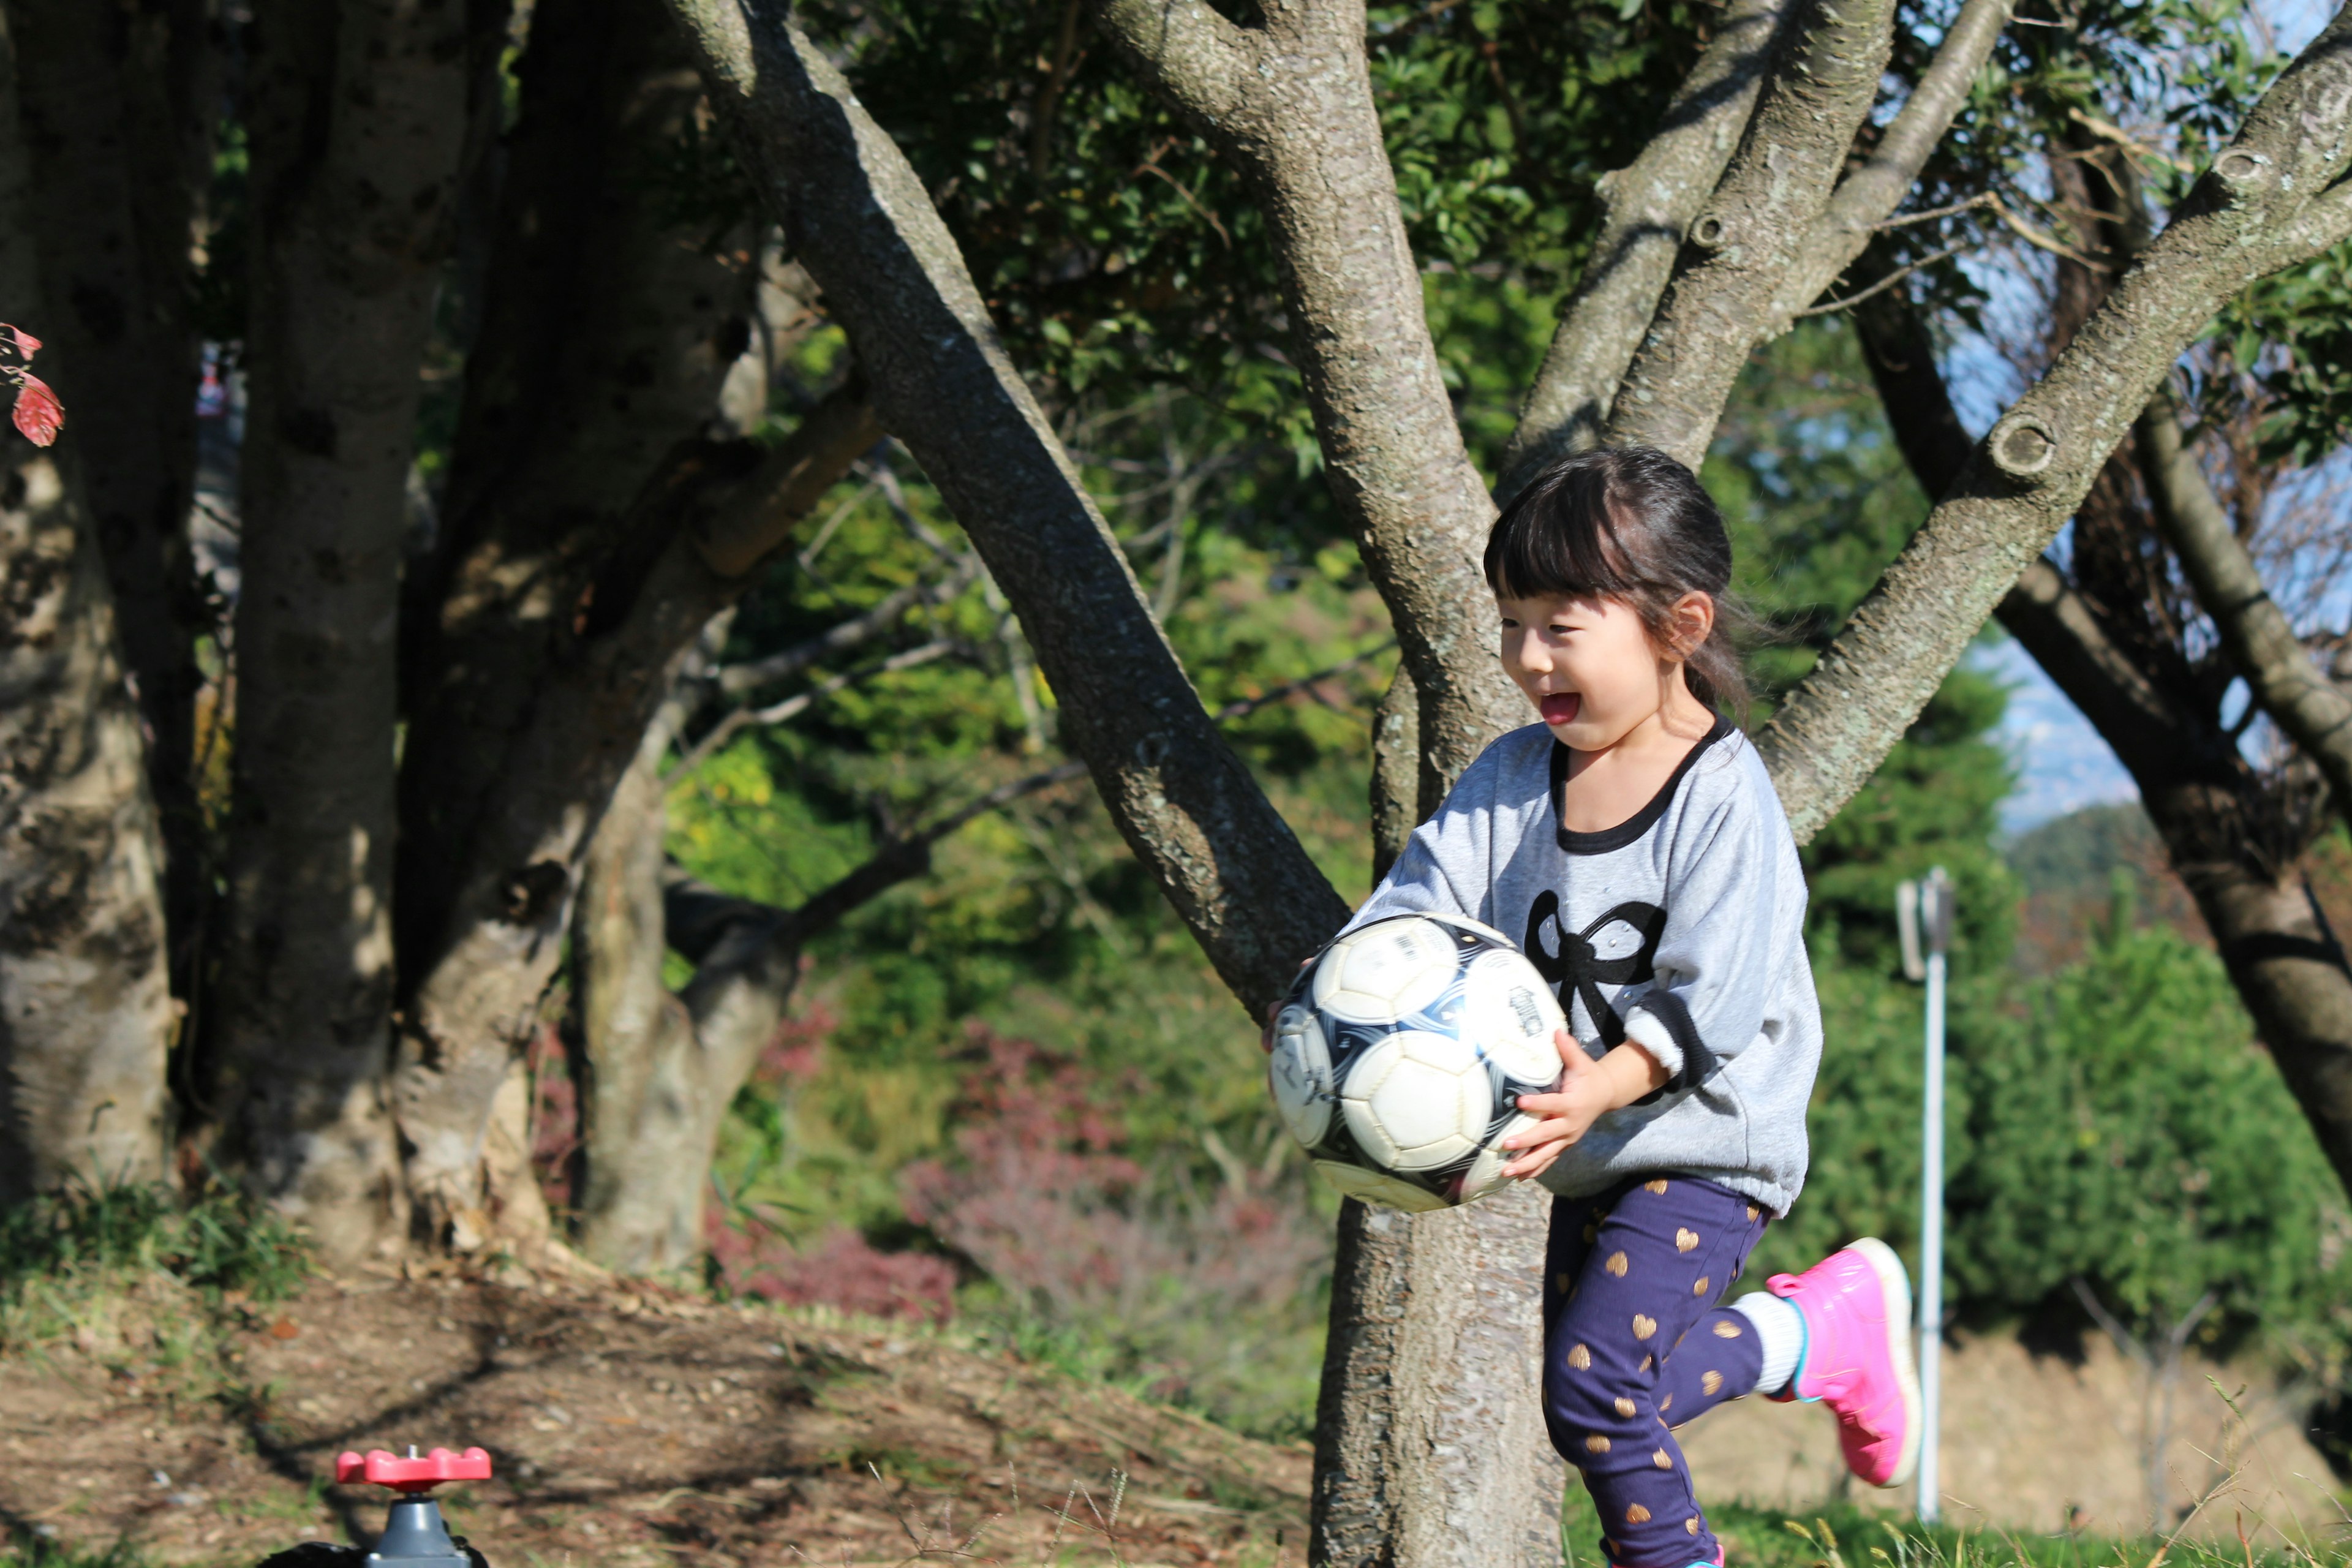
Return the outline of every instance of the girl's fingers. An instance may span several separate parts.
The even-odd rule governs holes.
[[[1536,1150],[1554,1144],[1564,1146],[1576,1141],[1581,1132],[1570,1121],[1563,1119],[1547,1119],[1500,1142],[1499,1147],[1517,1150]]]
[[[1539,1174],[1555,1162],[1563,1145],[1549,1145],[1508,1164],[1504,1169],[1503,1174],[1507,1178],[1521,1179]]]

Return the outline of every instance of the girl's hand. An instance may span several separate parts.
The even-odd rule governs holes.
[[[1627,1105],[1662,1085],[1668,1076],[1647,1052],[1630,1041],[1614,1047],[1596,1062],[1564,1027],[1555,1030],[1555,1046],[1562,1061],[1563,1076],[1559,1088],[1550,1093],[1518,1097],[1519,1110],[1545,1119],[1503,1141],[1501,1147],[1521,1152],[1503,1169],[1505,1176],[1520,1180],[1541,1173],[1569,1147],[1579,1142],[1600,1115]]]
[[[1503,1175],[1517,1180],[1535,1176],[1549,1167],[1565,1149],[1579,1142],[1594,1121],[1607,1109],[1607,1094],[1599,1066],[1563,1026],[1556,1030],[1554,1043],[1562,1063],[1563,1076],[1559,1089],[1548,1094],[1518,1096],[1519,1110],[1544,1119],[1502,1141],[1502,1148],[1520,1152],[1505,1168]]]

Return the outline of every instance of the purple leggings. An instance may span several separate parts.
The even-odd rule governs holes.
[[[1569,1463],[1580,1469],[1602,1521],[1601,1551],[1619,1568],[1677,1568],[1715,1560],[1717,1551],[1672,1428],[1753,1389],[1761,1369],[1760,1348],[1745,1315],[1716,1305],[1740,1273],[1768,1219],[1750,1200],[1708,1180],[1666,1174],[1635,1179],[1589,1198],[1557,1200],[1552,1207],[1546,1258],[1544,1406],[1551,1440]]]

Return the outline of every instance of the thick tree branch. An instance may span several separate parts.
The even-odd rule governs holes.
[[[1961,107],[2012,12],[2015,0],[1967,0],[1901,110],[1854,170],[1840,183],[1822,215],[1814,221],[1778,295],[1774,322],[1786,320],[1818,300],[1865,247],[1874,228],[1900,205]]]
[[[2340,810],[2352,810],[2352,698],[2320,670],[2272,596],[2183,436],[2171,396],[2167,391],[2153,398],[2137,425],[2142,470],[2158,530],[2171,547],[2219,634],[2224,651],[2251,687],[2252,699],[2319,767]]]
[[[1201,5],[1149,0],[1100,0],[1102,26],[1244,177],[1267,219],[1297,353],[1334,498],[1359,541],[1369,574],[1388,606],[1421,702],[1421,807],[1426,813],[1489,739],[1527,721],[1525,704],[1492,658],[1492,615],[1479,561],[1495,507],[1465,451],[1426,324],[1421,279],[1408,242],[1367,69],[1361,0],[1327,0],[1265,7],[1259,26],[1236,27]]]
[[[1798,16],[1798,30],[1765,80],[1754,115],[1716,191],[1690,226],[1673,279],[1612,406],[1607,432],[1613,442],[1651,444],[1697,468],[1736,378],[1756,344],[1785,330],[1788,316],[1775,305],[1813,224],[1822,216],[1874,96],[1891,48],[1894,0],[1809,0]]]
[[[872,381],[881,416],[921,461],[1012,602],[1060,702],[1066,737],[1087,766],[1128,843],[1162,887],[1229,986],[1255,1011],[1280,994],[1297,964],[1345,919],[1345,907],[1210,722],[1102,518],[999,340],[952,241],[904,156],[866,112],[835,69],[770,0],[672,0],[741,153],[784,222],[796,256],[821,285]],[[1106,643],[1122,650],[1116,662],[1098,657]]]
[[[2236,138],[2042,379],[1992,427],[1920,531],[1816,668],[1759,739],[1801,841],[1810,837],[1867,778],[1960,656],[1979,626],[2087,493],[2111,451],[2185,348],[2224,301],[2254,279],[2311,253],[2352,227],[2341,193],[2326,194],[2352,153],[2352,12],[2341,13],[2266,92]]]
[[[1595,442],[1667,283],[1688,227],[1714,191],[1750,116],[1770,58],[1795,0],[1734,0],[1717,23],[1717,30],[1667,109],[1664,121],[1632,164],[1604,175],[1598,187],[1605,210],[1600,237],[1560,316],[1551,344],[1521,406],[1519,422],[1504,454],[1498,498],[1506,500],[1535,467]]]

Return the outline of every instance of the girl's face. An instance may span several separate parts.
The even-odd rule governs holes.
[[[1575,751],[1598,753],[1615,745],[1684,693],[1681,658],[1657,646],[1633,607],[1618,600],[1541,596],[1496,600],[1502,621],[1500,655],[1506,668],[1536,706],[1554,737]],[[1692,647],[1704,639],[1713,622],[1713,603],[1704,593],[1685,595],[1675,608],[1675,630]]]

